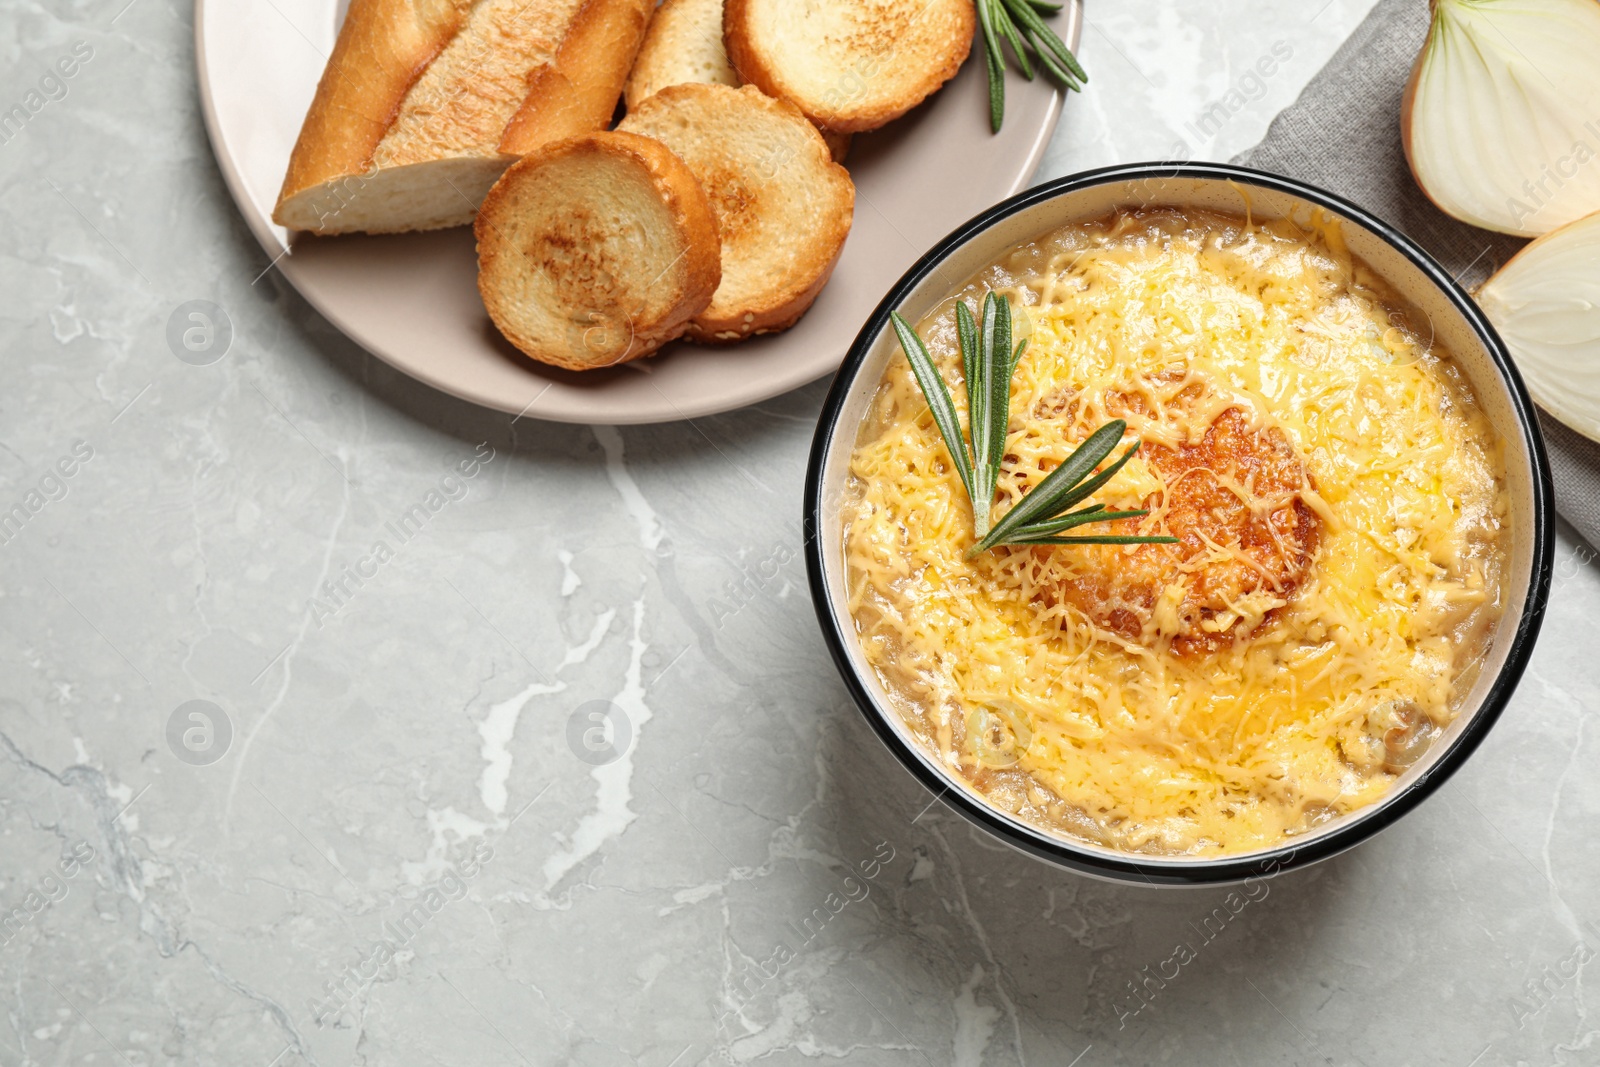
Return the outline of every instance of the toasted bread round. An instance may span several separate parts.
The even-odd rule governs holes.
[[[645,101],[625,119],[618,129],[662,140],[687,165],[709,196],[721,236],[722,282],[708,307],[694,317],[687,332],[691,339],[714,344],[789,328],[809,307],[831,274],[849,232],[853,216],[854,186],[846,170],[833,162],[823,138],[792,104],[767,96],[751,85],[736,89],[721,85],[685,84],[666,88]]]
[[[491,318],[507,339],[535,360],[576,371],[611,366],[650,354],[663,343],[680,335],[691,318],[707,307],[720,281],[719,239],[710,203],[693,173],[661,142],[623,132],[599,132],[549,144],[511,166],[488,193],[475,225],[479,263],[479,289]]]
[[[723,14],[724,0],[665,0],[655,15],[628,80],[625,97],[630,112],[661,89],[680,84],[717,84],[736,87],[742,84],[728,59],[724,42]],[[834,162],[843,163],[851,146],[852,136],[848,133],[822,130]]]
[[[688,83],[704,83],[737,86],[739,81],[727,58],[723,40],[723,0],[666,0],[654,15],[628,81],[625,96],[629,111],[667,86]]]
[[[1173,614],[1172,649],[1181,657],[1222,651],[1288,604],[1310,574],[1322,521],[1302,499],[1312,487],[1310,475],[1286,435],[1276,426],[1258,430],[1244,410],[1231,406],[1214,418],[1199,442],[1145,446],[1146,461],[1166,486],[1141,506],[1160,507],[1166,533],[1179,537],[1179,543],[1129,546],[1085,546],[1068,574],[1041,570],[1035,596],[1045,603],[1069,602],[1104,628],[1135,642],[1143,639],[1170,589],[1182,595],[1166,607]],[[1135,536],[1143,532],[1139,519],[1123,519],[1106,525],[1105,533]],[[1254,596],[1279,605],[1254,616],[1244,606]],[[1129,399],[1134,410],[1144,410],[1143,397]],[[1217,546],[1228,546],[1220,560]]]
[[[793,101],[813,123],[832,132],[849,133],[876,129],[909,111],[953,77],[970,52],[977,21],[973,0],[822,0],[726,0],[724,15],[725,46],[733,68],[742,79],[771,95]]]

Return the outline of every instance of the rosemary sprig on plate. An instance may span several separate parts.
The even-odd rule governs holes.
[[[1149,510],[1109,511],[1102,504],[1071,510],[1110,481],[1141,447],[1137,439],[1115,462],[1095,473],[1121,440],[1127,425],[1121,420],[1110,421],[1089,437],[992,526],[991,514],[1006,443],[1012,378],[1028,344],[1026,340],[1013,345],[1011,302],[990,291],[983,303],[981,328],[964,302],[956,304],[957,329],[967,392],[971,443],[965,439],[953,399],[923,341],[898,311],[891,314],[894,329],[971,501],[976,541],[967,553],[968,558],[1000,545],[1059,545],[1176,543],[1176,538],[1165,536],[1071,535],[1066,532],[1088,524],[1146,516]]]
[[[1010,47],[1018,67],[1024,78],[1031,81],[1035,75],[1030,53],[1046,71],[1070,90],[1079,91],[1087,80],[1087,74],[1066,45],[1040,16],[1057,14],[1063,5],[1049,0],[974,0],[984,42],[989,87],[992,131],[998,132],[1003,124],[1005,101],[1005,60],[1002,42]]]

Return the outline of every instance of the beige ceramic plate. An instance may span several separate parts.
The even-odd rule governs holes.
[[[468,228],[418,235],[293,239],[269,219],[290,152],[343,15],[342,0],[196,0],[198,80],[210,139],[233,198],[257,238],[295,289],[341,330],[385,361],[444,392],[492,408],[555,421],[618,424],[668,421],[730,410],[768,398],[833,372],[883,293],[932,245],[964,220],[1028,185],[1059,116],[1060,96],[1048,83],[1009,76],[1007,120],[1000,136],[990,135],[980,48],[954,81],[922,108],[884,130],[858,137],[848,162],[858,191],[855,226],[831,282],[807,316],[787,333],[719,350],[677,343],[651,359],[617,369],[574,374],[532,363],[499,337],[478,298],[473,240]],[[1077,0],[1055,19],[1057,31],[1075,48],[1082,28]]]

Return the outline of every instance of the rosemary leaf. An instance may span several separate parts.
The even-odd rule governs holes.
[[[1028,339],[1024,339],[1018,343],[1010,360],[1007,373],[1007,377],[1008,381],[1014,377],[1015,371],[1020,362],[1028,344]]]
[[[1117,461],[1092,478],[1073,487],[1049,508],[1047,513],[1057,513],[1082,501],[1109,482],[1126,464],[1139,449],[1137,440]]]
[[[1065,67],[1060,64],[1044,46],[1040,44],[1028,26],[1020,26],[1019,31],[1033,49],[1039,62],[1050,75],[1060,81],[1071,91],[1081,91],[1082,85]]]
[[[1069,511],[1111,480],[1141,447],[1136,439],[1117,461],[1094,473],[1122,439],[1127,424],[1116,419],[1094,432],[996,523],[991,522],[995,496],[1008,440],[1012,378],[1029,342],[1013,343],[1014,321],[1009,299],[990,291],[982,302],[980,324],[964,301],[956,304],[956,325],[967,394],[969,448],[951,394],[924,343],[898,311],[890,315],[896,334],[968,495],[972,510],[975,542],[966,554],[969,558],[998,545],[1051,545],[1176,543],[1169,536],[1058,536],[1064,532],[1084,525],[1148,516],[1147,510],[1109,511],[1103,503]]]
[[[976,535],[980,540],[989,531],[995,485],[995,474],[987,467],[988,439],[991,423],[988,409],[993,396],[989,385],[992,375],[985,348],[985,333],[979,331],[971,357],[974,373],[967,383],[968,419],[973,473],[972,508]]]
[[[998,133],[1003,124],[1005,105],[1005,47],[1010,46],[1015,64],[1024,78],[1031,81],[1035,77],[1034,60],[1069,91],[1080,91],[1088,76],[1069,48],[1042,19],[1060,13],[1062,5],[1051,0],[974,0],[983,39],[990,100],[991,129]]]
[[[1109,454],[1124,434],[1127,425],[1121,420],[1113,420],[1092,434],[1037,486],[1025,495],[979,543],[980,551],[1000,543],[1010,532],[1032,521],[1049,518],[1077,501],[1070,499],[1075,489]]]
[[[988,362],[986,383],[990,396],[986,412],[989,423],[985,453],[974,450],[975,462],[984,464],[988,472],[990,496],[998,486],[998,476],[1003,461],[1009,425],[1010,391],[1013,367],[1010,361],[1012,328],[1009,301],[992,292],[985,298],[985,349],[982,355]]]
[[[1066,530],[1090,523],[1115,521],[1120,519],[1144,517],[1149,514],[1148,510],[1116,511],[1106,511],[1104,505],[1097,506],[1049,520],[1025,525],[1017,529],[1008,540],[1009,544],[1021,539],[1056,535]]]
[[[1000,4],[1000,0],[974,0],[985,45],[985,59],[990,99],[990,115],[992,132],[998,133],[1003,124],[1005,107],[1004,62],[998,33],[995,24],[996,17],[1009,20]]]
[[[1107,506],[1103,504],[1096,504],[1064,516],[1059,518],[1065,518],[1082,515],[1088,515],[1092,513],[1105,512]],[[1053,519],[1038,523],[1026,525],[1019,532],[1049,533],[1043,527],[1059,520]]]
[[[1042,43],[1079,82],[1087,83],[1088,76],[1066,45],[1043,21],[1039,13],[1028,0],[998,0],[1007,14],[1034,33],[1038,43]]]
[[[963,361],[964,382],[970,396],[978,374],[976,363],[978,354],[978,337],[976,324],[971,311],[964,302],[958,302],[956,312],[958,339]]]
[[[1167,536],[1148,537],[1143,536],[1092,535],[1064,537],[1049,537],[1026,540],[1006,541],[1007,545],[1045,545],[1049,546],[1070,545],[1124,545],[1166,543],[1178,543],[1178,538]]]
[[[970,496],[974,489],[973,472],[969,463],[957,413],[952,399],[937,368],[921,339],[898,312],[892,312],[891,318],[896,334],[907,357],[941,434]]]
[[[1021,35],[1015,23],[1010,18],[1003,16],[994,20],[997,30],[1010,46],[1019,69],[1026,81],[1033,81],[1034,71]]]

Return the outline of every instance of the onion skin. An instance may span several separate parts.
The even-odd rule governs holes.
[[[1600,4],[1592,0],[1429,0],[1429,33],[1410,70],[1401,103],[1400,134],[1406,162],[1421,192],[1444,214],[1484,229],[1524,237],[1539,237],[1600,208],[1600,64]],[[1523,115],[1511,116],[1501,103],[1521,104]],[[1420,141],[1419,125],[1427,128],[1426,153]],[[1540,67],[1546,59],[1555,66],[1550,77]]]
[[[1403,152],[1414,181],[1427,199],[1443,212],[1450,214],[1432,195],[1420,176],[1414,153],[1412,138],[1413,124],[1412,117],[1422,70],[1437,31],[1437,20],[1433,16],[1437,8],[1437,0],[1429,0],[1430,22],[1427,36],[1412,65],[1403,93],[1400,114],[1400,130]]]

